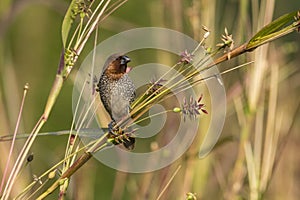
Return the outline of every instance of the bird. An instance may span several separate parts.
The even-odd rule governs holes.
[[[97,85],[100,98],[105,109],[108,113],[112,121],[108,124],[109,131],[111,136],[117,137],[115,126],[120,120],[125,119],[129,116],[131,103],[135,100],[136,94],[136,89],[134,84],[128,74],[131,68],[127,66],[127,63],[131,61],[129,57],[122,54],[118,53],[112,55],[108,57],[104,65]],[[125,148],[132,150],[135,144],[135,138],[130,136],[121,140]]]

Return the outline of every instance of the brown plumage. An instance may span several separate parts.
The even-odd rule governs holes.
[[[128,75],[129,69],[126,64],[131,61],[127,56],[120,54],[112,54],[106,61],[104,65],[103,70],[100,77],[98,85],[98,92],[99,90],[101,100],[106,110],[109,114],[112,120],[112,121],[109,125],[110,133],[115,134],[112,127],[121,120],[125,118],[129,115],[130,109],[130,104],[134,101],[135,97],[135,87],[132,81]],[[135,141],[134,137],[129,137],[128,139],[124,139],[123,145],[128,149],[133,149]]]

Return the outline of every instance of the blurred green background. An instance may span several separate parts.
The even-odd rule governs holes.
[[[19,133],[29,133],[43,111],[57,68],[62,48],[61,33],[61,24],[70,1],[21,0],[17,1],[1,0],[0,5],[0,136],[13,132],[21,100],[24,84],[29,82],[30,88],[25,105]],[[170,177],[178,164],[182,164],[183,168],[168,189],[163,199],[184,199],[187,192],[196,192],[199,199],[247,199],[251,197],[245,161],[240,174],[236,175],[233,169],[239,157],[239,145],[243,143],[239,139],[224,143],[204,160],[182,158],[171,166],[156,172],[145,174],[127,174],[115,171],[92,159],[73,177],[67,195],[67,199],[154,199]],[[205,24],[212,32],[206,44],[213,46],[219,42],[225,26],[233,36],[236,46],[245,43],[265,23],[261,19],[270,20],[300,8],[300,1],[290,1],[280,0],[263,2],[256,0],[153,0],[147,1],[129,0],[101,24],[99,30],[99,42],[115,34],[132,28],[153,26],[169,28],[180,31],[200,41],[203,33],[200,25]],[[282,115],[279,142],[285,141],[284,146],[276,143],[275,149],[280,158],[271,172],[272,176],[269,180],[270,186],[263,197],[267,199],[297,199],[300,195],[300,159],[297,153],[300,142],[299,129],[299,99],[300,75],[299,71],[300,59],[300,40],[299,33],[293,33],[274,42],[260,54],[265,57],[264,64],[263,81],[258,83],[261,89],[260,96],[252,108],[254,112],[248,125],[250,135],[254,135],[259,119],[265,131],[269,118],[268,111],[273,108],[269,106],[269,82],[272,66],[278,65],[279,75],[275,111]],[[228,96],[228,111],[222,137],[233,136],[238,139],[244,129],[240,113],[239,106],[246,107],[251,100],[250,85],[255,73],[250,66],[223,76]],[[25,170],[23,178],[15,192],[19,191],[34,174],[39,174],[63,158],[67,136],[50,136],[37,139],[32,149],[35,156],[34,160]],[[72,118],[72,93],[73,81],[76,74],[76,69],[65,84],[61,93],[42,132],[70,129]],[[251,53],[220,65],[221,70],[241,64],[248,60],[259,59],[258,55]],[[92,49],[93,38],[91,38],[80,57],[76,67]],[[0,154],[7,154],[9,143],[0,143]],[[1,159],[1,178],[6,159]],[[249,142],[255,146],[255,137],[249,136]],[[260,119],[257,115],[258,112],[266,113]],[[54,193],[49,199],[55,199],[58,193]],[[199,142],[189,151],[194,152]],[[268,136],[264,136],[262,142],[268,141]],[[22,141],[17,142],[22,146]],[[138,64],[137,60],[132,64]]]

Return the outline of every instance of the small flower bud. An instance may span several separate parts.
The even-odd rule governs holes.
[[[60,179],[59,181],[59,185],[62,185],[66,182],[64,181],[68,181],[68,178],[63,178],[65,179]]]
[[[187,196],[186,200],[196,200],[197,198],[195,194],[195,193],[188,192],[186,195]]]
[[[26,83],[24,86],[24,90],[29,90],[29,83]]]
[[[206,32],[203,37],[204,37],[204,39],[208,38],[208,37],[210,34],[210,32]]]
[[[55,177],[56,173],[56,169],[52,171],[48,174],[48,179],[53,179]]]
[[[173,112],[177,113],[181,112],[181,108],[177,107],[176,106],[173,110]]]

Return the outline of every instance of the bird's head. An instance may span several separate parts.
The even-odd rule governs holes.
[[[130,69],[127,65],[127,63],[131,61],[129,57],[125,55],[119,54],[112,54],[107,60],[104,66],[103,73],[107,75],[110,78],[116,80],[121,78],[124,74],[129,72],[130,70]]]

